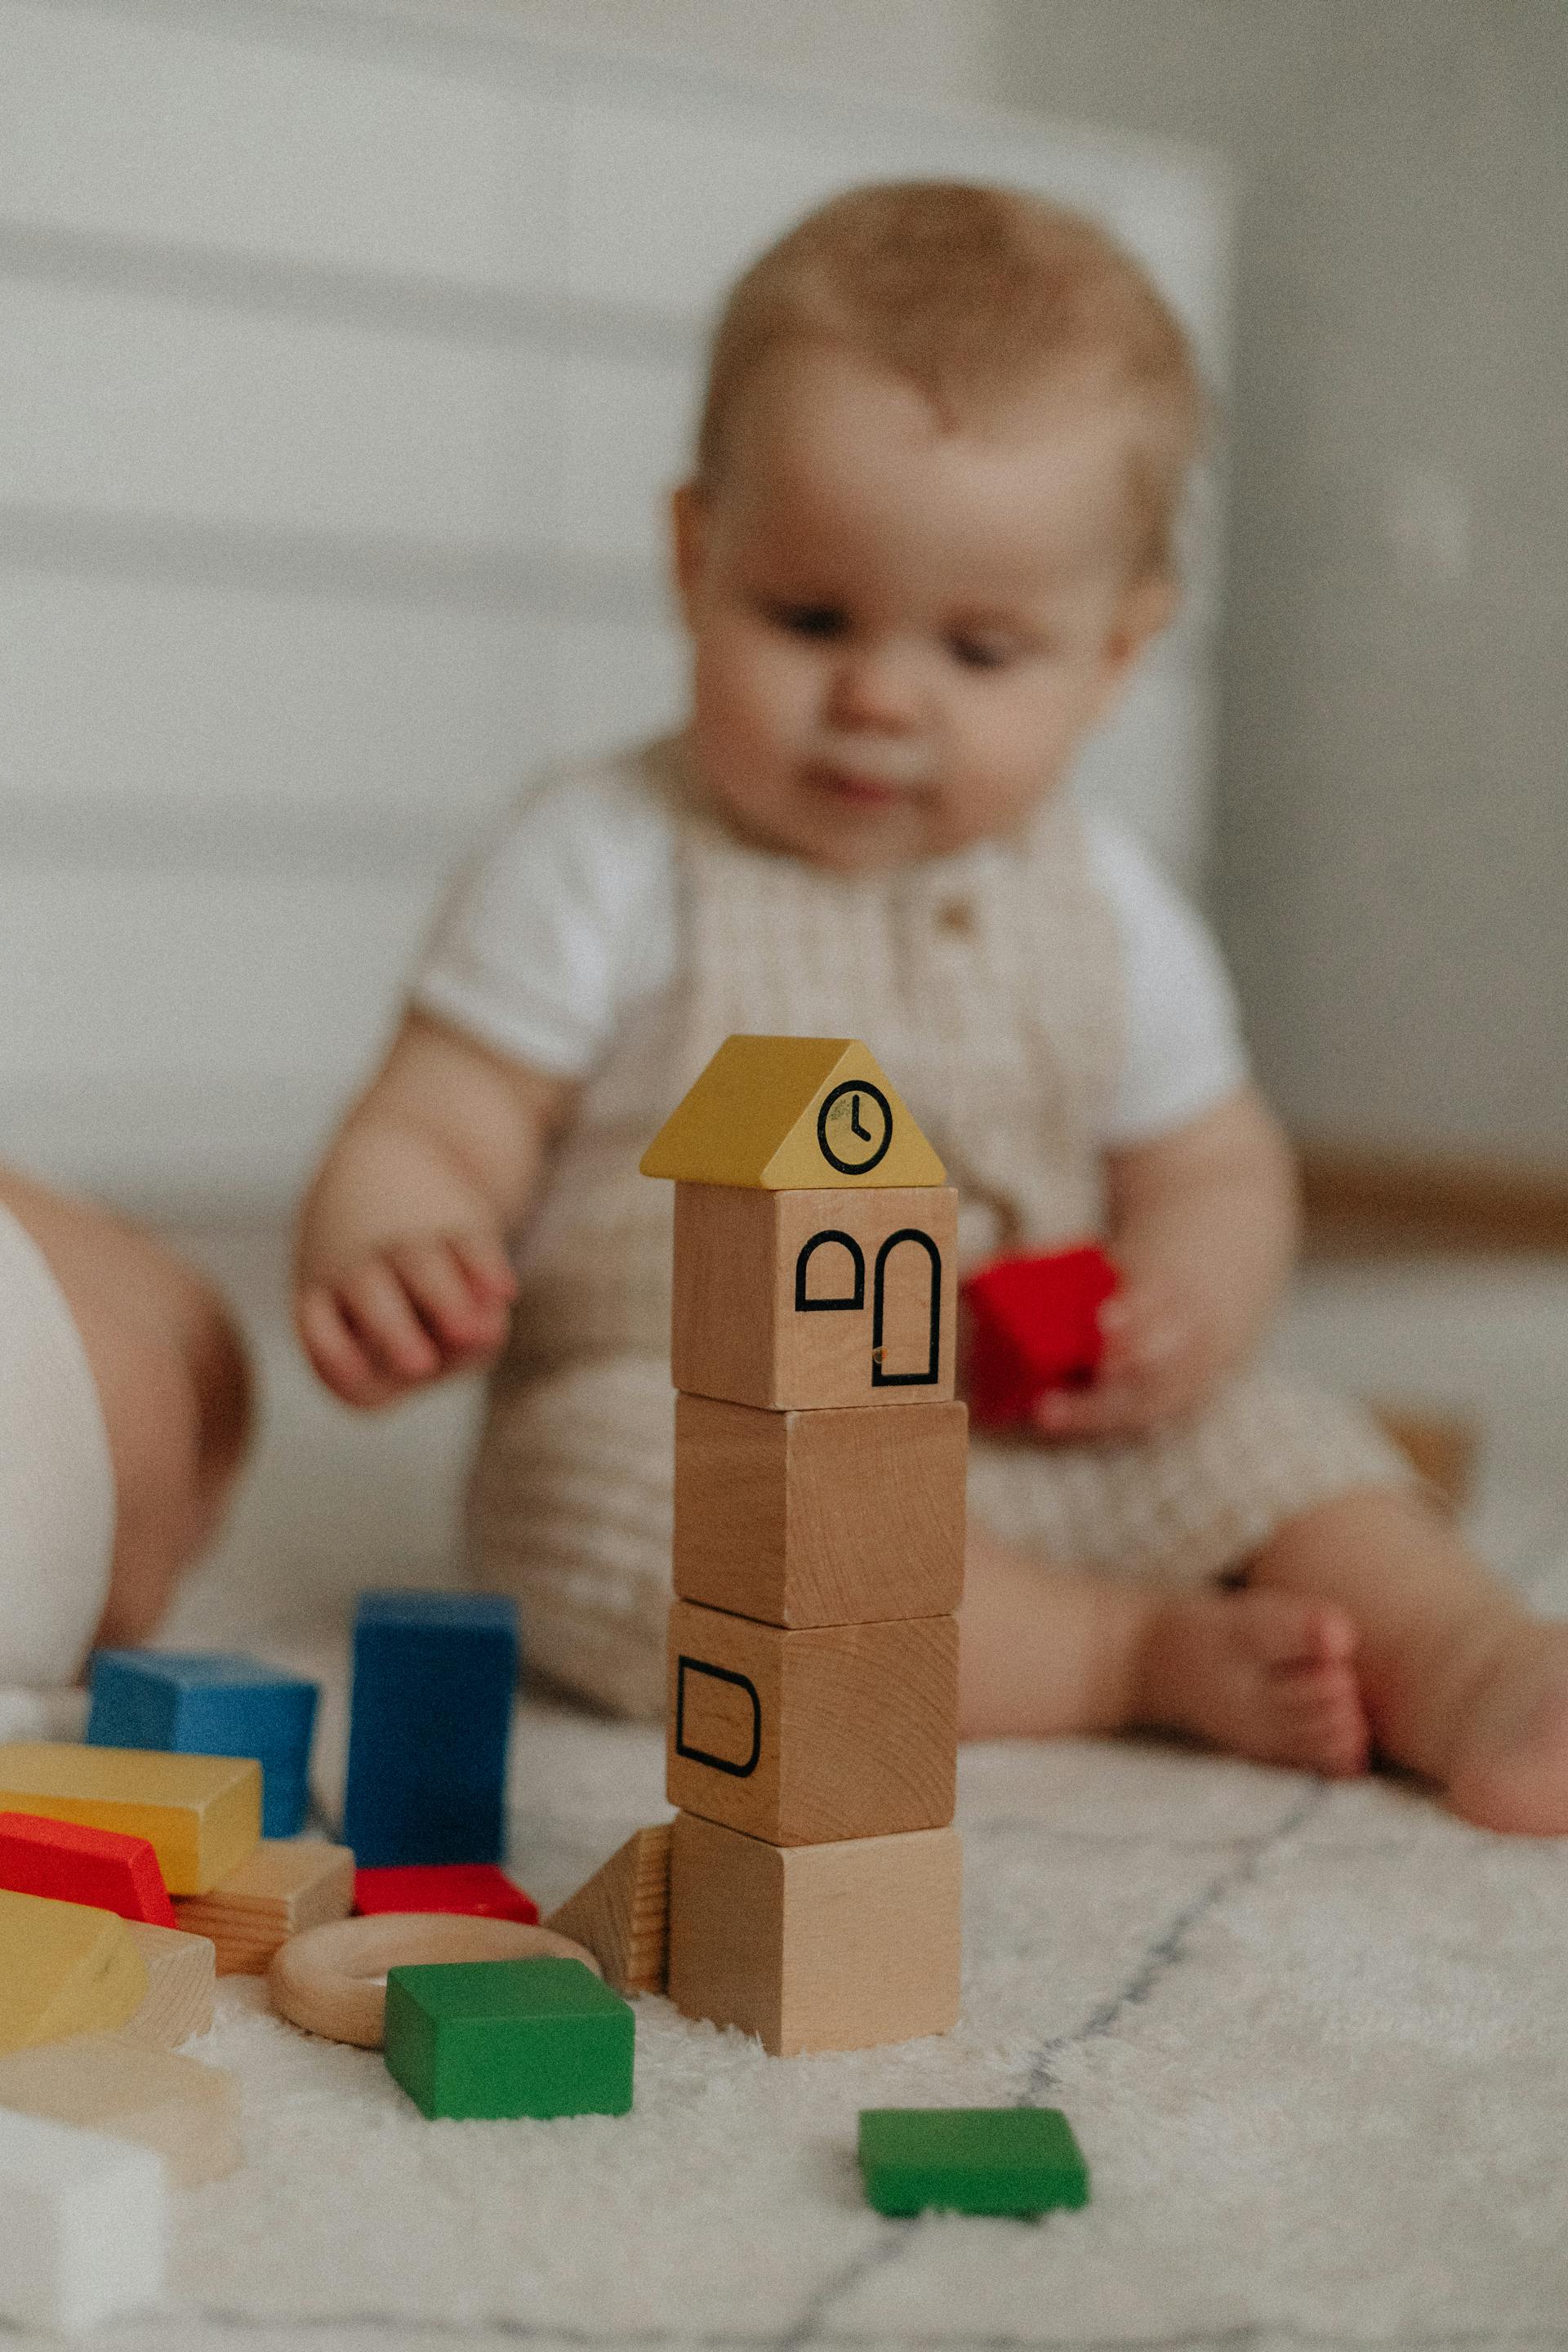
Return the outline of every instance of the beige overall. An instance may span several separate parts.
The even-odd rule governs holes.
[[[637,1174],[641,1150],[727,1034],[739,1032],[856,1036],[869,1045],[941,1156],[960,1194],[961,1256],[970,1265],[1005,1250],[1061,1247],[1102,1231],[1101,1162],[1097,1144],[1121,1068],[1123,1003],[1114,916],[1091,874],[1075,810],[1061,801],[1038,813],[1023,836],[868,879],[846,879],[737,839],[697,803],[678,749],[663,744],[640,756],[640,776],[677,814],[679,950],[675,982],[631,1021],[584,1091],[521,1251],[514,1338],[495,1378],[470,1498],[474,1574],[484,1586],[517,1594],[531,1663],[568,1686],[626,1715],[662,1716],[672,1503],[673,1406],[668,1361],[672,1186]],[[987,1528],[1053,1562],[1197,1582],[1241,1564],[1276,1526],[1312,1504],[1362,1485],[1404,1482],[1408,1469],[1365,1418],[1331,1399],[1249,1370],[1197,1416],[1135,1442],[1059,1446],[973,1439],[970,1504]]]

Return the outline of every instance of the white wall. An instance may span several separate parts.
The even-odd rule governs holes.
[[[661,494],[682,468],[706,313],[738,265],[813,200],[856,179],[929,171],[1008,177],[1093,205],[1145,253],[1223,373],[1226,318],[1225,200],[1200,162],[888,95],[893,66],[929,98],[975,78],[986,18],[952,5],[551,9],[340,0],[0,0],[0,1150],[154,1213],[284,1206],[385,1026],[437,881],[531,763],[642,732],[679,709],[682,663],[661,585]],[[1212,599],[1162,654],[1087,780],[1127,808],[1179,864],[1199,856],[1209,790]],[[640,62],[560,47],[538,26],[664,32]],[[818,70],[821,88],[715,71],[713,57]]]
[[[1047,114],[1208,142],[1237,166],[1238,297],[1217,899],[1267,1079],[1299,1130],[1336,1141],[1557,1165],[1568,1162],[1568,10],[1553,0],[1008,0],[1000,16],[1005,85]]]

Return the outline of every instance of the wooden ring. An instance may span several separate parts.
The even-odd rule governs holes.
[[[386,1970],[394,1966],[551,1957],[580,1959],[597,1976],[603,1971],[588,1949],[566,1937],[541,1927],[479,1916],[443,1914],[383,1914],[325,1923],[293,1937],[278,1948],[268,1971],[268,1991],[275,2011],[297,2025],[321,2036],[366,2048],[383,2047]]]

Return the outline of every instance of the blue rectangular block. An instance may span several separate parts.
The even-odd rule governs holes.
[[[518,1661],[516,1611],[510,1598],[443,1592],[387,1591],[363,1595],[356,1613],[349,1757],[342,1834],[361,1867],[501,1861],[505,1845],[503,1801],[507,1747]]]
[[[308,1770],[319,1691],[315,1682],[281,1672],[245,1654],[216,1653],[184,1653],[149,1649],[98,1651],[92,1658],[87,1744],[184,1753],[255,1759],[261,1766],[263,1783],[262,1834],[268,1838],[291,1837],[303,1829],[308,1802]]]

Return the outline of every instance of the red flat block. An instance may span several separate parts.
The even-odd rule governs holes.
[[[496,1917],[531,1925],[539,1920],[538,1907],[531,1898],[494,1864],[457,1864],[383,1866],[356,1870],[354,1884],[354,1909],[361,1916],[392,1913],[440,1913]]]
[[[967,1396],[972,1420],[978,1426],[1002,1427],[1025,1422],[1041,1395],[1055,1388],[1089,1386],[1099,1366],[1103,1346],[1099,1322],[1100,1308],[1119,1285],[1116,1268],[1100,1248],[1091,1245],[1049,1255],[1000,1259],[971,1275],[961,1287],[961,1299],[968,1313]]]
[[[146,1838],[11,1811],[0,1813],[0,1888],[110,1910],[125,1919],[173,1928],[178,1925],[153,1846]]]

